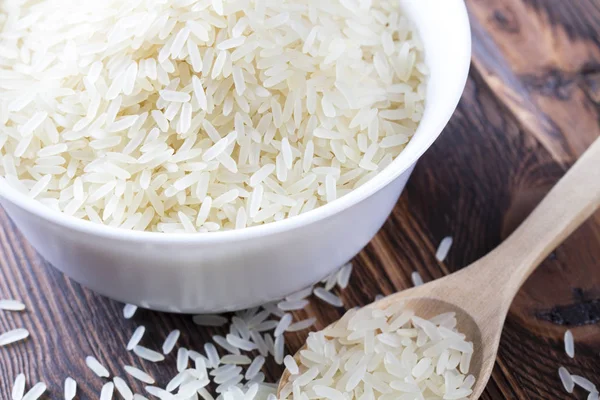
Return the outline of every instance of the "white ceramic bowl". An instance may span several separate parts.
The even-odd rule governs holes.
[[[75,280],[95,291],[115,299],[153,309],[180,312],[213,312],[243,308],[273,300],[317,282],[357,254],[374,236],[391,212],[417,161],[439,135],[455,109],[464,88],[470,63],[470,28],[466,10],[463,0],[401,0],[407,16],[414,21],[424,43],[426,62],[431,72],[428,85],[425,114],[417,132],[401,155],[375,178],[351,193],[331,203],[304,214],[286,220],[241,230],[189,235],[129,231],[105,226],[63,215],[27,198],[0,181],[0,202],[21,232],[46,260]]]

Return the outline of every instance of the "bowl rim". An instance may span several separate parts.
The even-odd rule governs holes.
[[[278,234],[328,218],[364,200],[382,189],[410,168],[429,148],[441,133],[455,110],[467,81],[471,56],[471,31],[466,6],[463,0],[444,0],[447,6],[452,3],[451,7],[457,7],[457,19],[454,23],[464,41],[465,49],[458,62],[460,72],[453,84],[455,90],[450,101],[448,101],[437,120],[429,130],[428,136],[423,144],[415,150],[406,148],[385,168],[370,180],[351,192],[331,202],[304,213],[282,220],[236,230],[195,233],[171,233],[129,230],[101,224],[71,216],[50,208],[18,191],[6,183],[4,177],[0,176],[0,200],[4,199],[21,209],[47,221],[74,231],[110,239],[131,242],[156,243],[215,243],[246,240]],[[421,133],[421,122],[415,134]],[[400,0],[401,4],[412,0]]]

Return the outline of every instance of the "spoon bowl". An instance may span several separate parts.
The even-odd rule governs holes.
[[[493,367],[500,339],[503,320],[493,319],[487,321],[492,322],[496,321],[499,325],[494,328],[486,326],[486,321],[474,319],[480,314],[473,315],[468,305],[465,307],[461,300],[465,296],[459,296],[453,299],[448,291],[458,287],[462,273],[456,273],[424,285],[412,288],[393,294],[367,306],[383,310],[397,303],[403,303],[406,309],[413,310],[418,317],[429,319],[437,315],[451,312],[455,315],[460,332],[466,335],[465,340],[473,343],[475,351],[471,360],[469,373],[477,377],[490,375]],[[479,396],[486,386],[478,379],[473,387],[473,396]],[[286,368],[281,378],[278,393],[289,382],[290,374]],[[300,363],[299,357],[300,351],[307,349],[305,344],[296,354],[296,362]],[[487,327],[482,331],[481,326]]]
[[[391,295],[368,306],[383,309],[393,305],[403,303],[405,308],[414,311],[415,315],[427,319],[448,312],[455,312],[458,331],[466,336],[466,340],[473,343],[474,352],[469,371],[476,379],[470,398],[477,399],[485,388],[493,368],[505,319],[513,299],[523,283],[537,267],[543,259],[600,206],[600,139],[597,139],[577,162],[557,184],[524,222],[499,246],[484,257],[465,268],[444,278]],[[290,375],[286,369],[279,383],[278,396],[289,381]],[[295,357],[298,363],[298,352]]]

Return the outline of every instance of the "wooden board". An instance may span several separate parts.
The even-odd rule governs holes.
[[[350,287],[339,293],[348,308],[372,301],[377,294],[387,294],[411,286],[410,273],[416,269],[428,281],[457,270],[487,253],[514,229],[552,185],[600,133],[600,3],[596,0],[468,0],[473,30],[473,64],[462,102],[442,136],[421,160],[390,219],[369,246],[357,256]],[[181,345],[198,349],[218,330],[202,329],[192,324],[191,317],[140,310],[132,321],[122,318],[122,305],[93,293],[62,275],[42,260],[16,230],[5,214],[0,210],[0,297],[21,298],[29,307],[22,313],[0,313],[0,332],[22,326],[33,332],[29,340],[0,350],[0,399],[8,399],[15,374],[23,371],[32,382],[42,380],[49,385],[49,399],[61,399],[63,379],[72,375],[80,384],[80,399],[96,399],[103,383],[85,367],[84,356],[93,355],[102,361],[113,373],[124,377],[123,364],[140,365],[163,384],[175,374],[174,354],[161,366],[141,361],[123,349],[138,324],[149,327],[143,344],[159,349],[166,334],[174,328],[182,331]],[[567,396],[558,380],[557,369],[561,365],[600,384],[600,212],[596,214],[551,255],[523,287],[513,305],[506,324],[495,370],[483,399],[552,399],[585,398],[583,390]],[[310,306],[295,317],[317,316],[319,329],[341,316],[342,312],[313,299]],[[433,255],[440,240],[448,234],[454,237],[454,245],[446,261],[438,264]],[[564,354],[562,336],[569,327],[576,338],[576,357],[572,360]],[[287,351],[294,352],[305,339],[306,332],[287,335]],[[269,364],[264,370],[269,379],[276,379],[282,368]],[[128,378],[130,385],[141,391],[141,384]]]

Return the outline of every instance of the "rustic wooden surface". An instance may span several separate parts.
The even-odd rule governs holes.
[[[473,62],[469,80],[460,106],[440,139],[422,159],[390,219],[369,246],[356,257],[350,288],[339,293],[348,307],[368,303],[379,293],[388,294],[410,286],[410,273],[417,269],[427,281],[464,267],[492,249],[516,227],[550,187],[600,133],[600,2],[596,0],[468,0],[473,30]],[[166,334],[174,328],[182,331],[181,345],[198,349],[215,331],[194,326],[190,317],[140,310],[132,320],[122,319],[122,305],[88,291],[46,264],[20,235],[0,209],[0,297],[21,298],[29,307],[25,313],[0,313],[0,332],[24,325],[34,334],[28,341],[0,349],[0,399],[9,399],[12,381],[18,372],[24,372],[30,381],[44,380],[49,387],[48,399],[62,399],[62,383],[67,376],[75,377],[81,388],[79,399],[96,399],[103,383],[84,366],[84,356],[94,355],[118,375],[125,377],[122,364],[140,365],[164,384],[175,372],[173,353],[161,366],[139,360],[123,349],[136,325],[143,324],[149,328],[143,344],[159,349]],[[583,390],[567,396],[558,380],[557,369],[560,365],[600,383],[600,212],[596,214],[551,255],[523,287],[513,305],[506,324],[495,370],[483,399],[585,399]],[[297,317],[318,316],[318,329],[339,317],[342,312],[315,301]],[[433,256],[438,243],[446,234],[454,236],[454,244],[447,260],[439,264]],[[576,338],[576,358],[570,359],[564,354],[562,336],[569,327]],[[304,339],[305,333],[287,335],[288,351],[294,352]],[[282,369],[271,365],[265,371],[270,378],[276,378]],[[141,391],[139,383],[128,378],[130,384]]]

